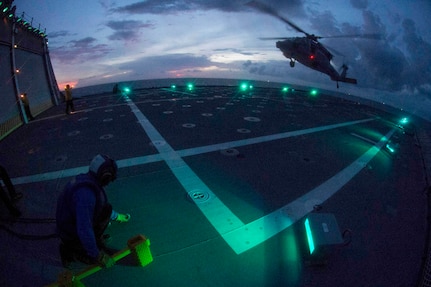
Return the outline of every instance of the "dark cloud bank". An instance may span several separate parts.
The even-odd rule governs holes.
[[[368,9],[368,1],[364,0],[356,1],[351,0],[351,6],[362,14],[363,25],[359,27],[348,23],[340,23],[330,11],[306,11],[301,1],[282,1],[273,0],[264,2],[271,6],[276,7],[281,15],[294,15],[293,18],[307,17],[313,31],[308,31],[317,35],[334,35],[347,34],[378,33],[382,36],[380,40],[356,39],[321,40],[323,44],[334,47],[344,55],[335,57],[337,64],[346,64],[350,67],[349,76],[357,78],[360,86],[392,91],[410,91],[414,93],[423,93],[430,97],[431,69],[431,44],[422,38],[413,19],[406,19],[394,14],[394,25],[399,25],[400,34],[390,34],[379,15]],[[215,1],[197,0],[189,1],[177,0],[169,1],[149,0],[139,1],[130,5],[109,7],[110,13],[122,15],[169,14],[178,14],[186,12],[216,10],[233,13],[237,12],[250,11],[250,17],[257,12],[244,4],[249,1],[229,1],[225,0]],[[71,41],[70,45],[56,48],[52,51],[52,56],[63,62],[83,61],[93,58],[103,57],[111,51],[107,45],[97,43],[94,38],[88,37],[80,40]],[[148,21],[126,20],[105,22],[104,24],[114,32],[108,38],[112,41],[133,41],[139,38],[143,29],[155,29],[155,24]],[[237,65],[253,75],[277,77],[282,81],[288,76],[293,74],[286,59],[280,54],[280,61],[261,62],[249,61]],[[167,59],[162,56],[144,60],[145,64],[149,64],[153,67],[161,67],[160,63],[169,63],[168,68],[181,68],[172,66],[178,64],[180,58],[188,60],[190,64],[221,65],[217,63],[212,63],[203,56],[199,57],[188,55],[176,55]],[[298,69],[297,73],[303,76],[304,70]],[[318,72],[310,71],[310,75]],[[67,34],[66,30],[61,33]]]

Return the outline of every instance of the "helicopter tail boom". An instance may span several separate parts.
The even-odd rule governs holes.
[[[357,84],[357,80],[353,78],[343,77],[339,77],[335,78],[331,78],[331,80],[339,82],[344,82],[353,84]]]
[[[330,78],[333,80],[339,82],[344,82],[353,84],[357,84],[357,80],[355,79],[346,77],[348,68],[347,65],[343,64],[341,68],[341,70],[339,76],[333,77]]]

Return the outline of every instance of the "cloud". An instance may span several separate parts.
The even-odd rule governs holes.
[[[110,11],[131,14],[170,14],[187,11],[192,11],[198,9],[193,2],[195,1],[190,1],[190,3],[186,3],[186,1],[156,1],[151,0],[147,1],[143,1],[134,3],[129,5],[114,8]]]
[[[226,67],[222,64],[218,64],[212,63],[209,59],[204,56],[197,56],[190,54],[168,54],[170,55],[136,58],[131,61],[118,64],[109,64],[110,67],[102,68],[98,74],[93,73],[90,77],[82,77],[79,81],[80,86],[108,83],[111,82],[119,82],[135,80],[163,78],[184,77],[203,77],[208,71],[211,75],[220,71],[226,71]],[[223,74],[219,73],[220,77]],[[105,72],[109,70],[109,73]]]
[[[99,3],[102,7],[103,8],[106,10],[108,10],[112,8],[113,8],[114,4],[112,0],[100,0],[98,1]]]
[[[49,36],[50,39],[61,37],[74,36],[77,34],[75,33],[69,33],[71,32],[64,30],[60,30],[62,31],[50,32],[48,36]]]
[[[215,49],[212,51],[217,52],[230,52],[237,53],[239,54],[249,56],[254,55],[257,53],[247,52],[246,52],[242,50],[234,48],[218,48],[220,49]]]
[[[375,45],[358,45],[361,56],[361,61],[356,62],[355,69],[359,71],[359,76],[362,82],[365,86],[374,87],[380,89],[387,89],[393,91],[401,90],[405,83],[405,72],[408,66],[407,62],[404,55],[400,49],[393,47],[387,42],[383,42]]]
[[[135,41],[139,40],[140,30],[144,28],[154,28],[154,24],[149,21],[145,22],[134,20],[124,20],[122,21],[110,21],[105,25],[115,31],[114,33],[107,38],[110,40],[116,40]]]
[[[122,21],[109,21],[106,25],[110,28],[114,30],[126,30],[140,28],[149,28],[153,27],[153,24],[148,21],[145,23],[141,22],[143,21],[131,20],[124,20]]]
[[[342,31],[338,28],[338,24],[335,18],[331,12],[329,11],[324,11],[319,13],[317,12],[312,12],[312,16],[310,18],[311,27],[312,31],[318,31],[320,37],[321,36],[328,36],[341,35]],[[308,33],[312,34],[311,32]]]
[[[202,68],[215,65],[207,57],[203,56],[198,56],[191,54],[172,54],[168,55],[147,57],[144,57],[140,59],[136,59],[132,62],[124,63],[117,67],[121,70],[132,70],[136,74],[145,74],[150,73],[163,76],[169,75],[170,71],[177,70],[191,70],[199,68]]]
[[[50,54],[53,59],[66,64],[79,63],[83,63],[92,60],[104,57],[112,51],[107,44],[98,44],[96,39],[92,37],[87,37],[79,40],[74,40],[69,42],[65,45],[52,48]]]
[[[251,74],[257,77],[268,79],[269,77],[284,81],[288,75],[289,69],[285,61],[275,61],[264,64],[240,61],[227,64],[212,61],[206,56],[199,56],[192,54],[181,54],[171,54],[160,56],[144,57],[120,64],[110,65],[110,68],[116,72],[109,75],[102,74],[88,78],[83,78],[79,80],[81,86],[88,85],[89,82],[98,84],[110,82],[118,82],[136,80],[162,78],[190,77],[231,78],[249,78]]]
[[[408,53],[408,59],[411,68],[408,72],[408,80],[411,86],[414,86],[428,84],[431,82],[431,69],[430,65],[431,61],[431,44],[425,41],[418,33],[413,20],[409,19],[405,19],[402,23],[402,26],[404,30],[403,36],[402,38],[406,46],[406,49]]]
[[[250,1],[246,0],[215,0],[211,1],[203,0],[167,0],[163,1],[157,0],[148,0],[146,1],[141,1],[128,5],[112,8],[111,11],[114,12],[132,14],[175,14],[183,12],[196,11],[201,10],[205,11],[210,10],[217,10],[225,12],[241,12],[247,10],[251,10],[245,4]],[[302,0],[281,1],[275,0],[269,0],[264,2],[270,6],[276,7],[280,10],[290,11],[294,15],[304,15]]]
[[[381,34],[381,40],[374,40],[357,38],[349,39],[322,39],[321,43],[329,48],[334,47],[341,55],[333,52],[335,61],[339,65],[345,63],[350,67],[349,72],[350,76],[358,79],[358,83],[362,86],[393,91],[401,91],[405,89],[427,91],[420,86],[431,82],[431,69],[429,65],[431,61],[431,45],[418,35],[414,20],[405,19],[397,24],[390,22],[391,27],[386,27],[379,15],[367,9],[368,1],[351,1],[352,6],[362,11],[363,24],[361,26],[348,23],[339,23],[330,11],[312,11],[310,18],[311,28],[319,35],[364,34]],[[399,32],[398,34],[388,33],[388,28]]]
[[[69,43],[72,43],[73,47],[78,48],[88,48],[96,41],[98,41],[95,38],[91,37],[87,37],[79,40],[74,40]]]
[[[252,64],[253,63],[249,60],[247,60],[247,61],[243,63],[243,67],[245,68],[249,68]]]
[[[290,73],[294,71],[290,67],[287,60],[282,60],[280,61],[269,61],[264,63],[258,62],[255,63],[251,61],[247,61],[242,63],[242,68],[246,70],[251,74],[265,77],[278,78],[278,80],[283,81],[288,77],[291,78],[303,73],[304,69],[296,67],[294,73]],[[308,72],[310,71],[305,71]]]
[[[381,41],[363,40],[358,40],[354,42],[359,55],[361,59],[351,64],[358,73],[360,81],[366,86],[381,89],[387,89],[393,91],[398,91],[402,89],[405,83],[405,72],[409,65],[403,52],[399,47],[385,37]],[[378,32],[384,36],[386,35],[386,28],[382,23],[379,17],[371,11],[365,10],[363,13],[364,24],[363,28],[365,32],[373,31]]]
[[[367,8],[368,4],[368,0],[350,0],[351,5],[355,8],[360,9],[362,10]]]
[[[431,61],[431,47],[430,43],[425,41],[418,33],[413,20],[405,18],[402,22],[401,43],[390,37],[375,43],[358,43],[357,48],[358,46],[362,61],[358,62],[364,69],[362,73],[366,79],[367,83],[376,87],[386,89],[393,91],[400,91],[407,87],[412,91],[421,89],[420,86],[431,82],[431,71],[429,64]],[[377,17],[370,11],[365,11],[366,18],[373,26],[380,25],[378,21],[371,21],[372,19],[376,20]],[[380,31],[384,32],[383,27]]]

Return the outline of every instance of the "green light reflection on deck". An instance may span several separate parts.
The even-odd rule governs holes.
[[[308,217],[305,221],[305,226],[307,238],[310,251],[310,254],[312,254],[315,249],[314,242],[312,235],[312,234],[311,230],[310,225]]]

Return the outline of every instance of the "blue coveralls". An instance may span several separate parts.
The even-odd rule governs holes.
[[[99,249],[102,244],[102,239],[103,233],[108,225],[109,221],[117,218],[118,213],[112,210],[112,206],[109,203],[104,189],[98,183],[93,173],[90,172],[76,176],[72,181],[68,183],[58,199],[56,215],[57,231],[60,238],[67,247],[77,253],[83,253],[88,256],[91,260],[96,260],[99,254]]]

